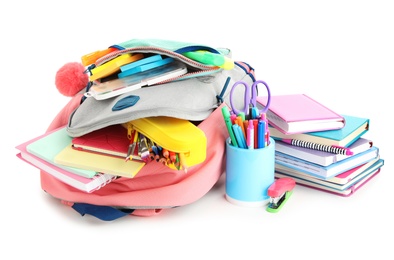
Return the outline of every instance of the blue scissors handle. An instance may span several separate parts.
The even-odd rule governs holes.
[[[257,108],[256,106],[257,90],[258,84],[262,84],[266,87],[268,95],[268,98],[266,106],[261,110],[260,109],[259,114],[266,113],[270,105],[271,99],[271,95],[269,87],[266,82],[265,82],[261,80],[256,80],[251,87],[245,82],[243,81],[237,81],[233,86],[230,92],[230,102],[232,109],[235,114],[239,114],[241,112],[245,113],[246,116],[249,112],[249,107],[250,105]],[[234,90],[239,84],[243,85],[245,89],[244,96],[244,106],[242,110],[238,110],[235,106],[233,100],[233,92]]]

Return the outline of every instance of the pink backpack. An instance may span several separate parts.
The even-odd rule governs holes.
[[[186,63],[190,66],[200,66],[197,73],[186,75],[181,79],[165,82],[157,86],[139,90],[134,92],[141,97],[139,105],[145,109],[138,110],[137,104],[123,114],[128,116],[127,120],[150,116],[171,116],[196,121],[196,126],[205,133],[207,141],[206,159],[201,163],[190,167],[187,172],[172,169],[158,162],[153,161],[146,164],[134,178],[117,178],[101,188],[91,193],[87,193],[69,186],[46,172],[41,171],[41,186],[44,191],[74,209],[82,215],[89,214],[106,221],[114,220],[127,215],[142,216],[150,216],[157,215],[165,210],[189,204],[201,198],[213,187],[225,170],[225,140],[229,136],[222,116],[221,107],[229,103],[229,90],[234,82],[242,80],[251,84],[254,80],[254,70],[248,64],[236,61],[233,69],[227,69],[199,64],[179,56],[180,50],[186,51],[205,49],[213,50],[226,56],[230,56],[230,50],[216,49],[202,45],[156,40],[133,40],[122,44],[114,45],[122,53],[142,52],[147,53],[163,54]],[[88,98],[81,92],[72,97],[68,104],[62,109],[50,124],[47,131],[51,131],[62,126],[66,126],[71,136],[79,136],[103,127],[102,121],[107,125],[125,122],[124,116],[122,121],[111,111],[101,113],[105,118],[94,118],[97,114],[88,114],[92,111],[104,111],[109,104],[92,98]],[[199,98],[199,103],[189,99],[184,102],[171,100],[165,100],[167,93],[162,90],[173,89],[184,97],[191,98]],[[160,102],[172,105],[171,109],[165,110],[154,109]],[[115,57],[112,53],[96,62],[96,66]],[[158,96],[156,101],[149,100],[143,95],[150,90],[149,96]],[[94,124],[88,124],[91,128],[86,129],[86,118],[93,118]],[[204,106],[198,114],[193,114],[194,109],[199,105]],[[243,101],[241,97],[239,102]]]

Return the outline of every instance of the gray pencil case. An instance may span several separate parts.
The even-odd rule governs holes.
[[[182,52],[197,50],[210,50],[231,57],[231,51],[227,49],[215,49],[205,45],[157,40],[132,40],[115,46],[120,50],[103,57],[96,62],[95,67],[122,54],[129,53],[143,53],[160,54],[172,58],[177,62],[185,63],[189,72],[170,81],[162,82],[152,86],[140,88],[108,99],[100,100],[93,98],[86,98],[70,116],[67,128],[68,134],[73,137],[77,137],[110,125],[119,124],[140,118],[156,116],[165,116],[196,121],[202,121],[208,117],[214,109],[224,102],[229,104],[229,95],[232,85],[239,80],[252,84],[254,80],[254,70],[245,62],[235,62],[234,68],[228,70],[197,62],[182,55]],[[233,102],[237,106],[243,106],[243,93],[234,92]],[[237,88],[239,92],[243,88]]]

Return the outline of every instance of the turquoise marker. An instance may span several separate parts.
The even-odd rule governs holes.
[[[238,147],[238,144],[232,128],[232,124],[230,116],[230,112],[227,106],[223,106],[222,109],[222,114],[224,118],[224,119],[227,129],[228,130],[232,145],[236,147]]]

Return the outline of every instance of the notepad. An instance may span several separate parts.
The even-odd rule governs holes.
[[[267,113],[267,118],[270,125],[271,125],[281,132],[287,135],[291,134],[311,132],[340,129],[344,127],[345,123],[344,117],[326,106],[305,94],[291,94],[287,95],[281,95],[271,96],[271,101]],[[260,105],[264,107],[267,102],[267,96],[258,96],[257,100]]]
[[[127,161],[123,158],[99,154],[80,151],[73,149],[71,145],[66,146],[62,151],[58,153],[54,160],[55,163],[66,166],[79,168],[89,170],[100,172],[104,172],[110,174],[124,177],[133,178],[142,168],[145,164],[144,162],[136,161]]]

